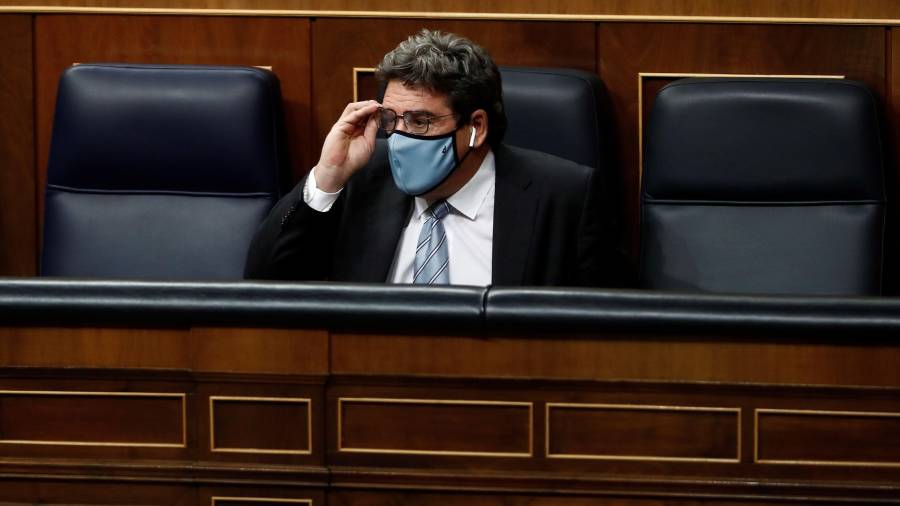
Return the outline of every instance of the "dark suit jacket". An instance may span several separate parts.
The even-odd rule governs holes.
[[[544,153],[502,145],[495,149],[496,173],[492,276],[494,285],[607,285],[604,272],[613,272],[621,267],[608,261],[612,252],[610,236],[606,236],[598,200],[599,191],[592,169]],[[388,162],[385,143],[379,142],[371,161],[351,179],[332,209],[327,214],[312,210],[302,201],[302,182],[278,202],[258,230],[249,251],[245,274],[247,278],[386,282],[403,228],[411,215],[413,199],[395,187]]]

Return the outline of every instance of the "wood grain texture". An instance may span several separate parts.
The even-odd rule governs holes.
[[[36,220],[36,192],[33,106],[32,15],[0,15],[0,112],[0,207],[0,276],[30,276],[35,274],[37,265]]]
[[[558,336],[546,338],[483,337],[399,336],[348,334],[332,334],[332,374],[371,374],[497,378],[546,378],[600,380],[670,380],[782,384],[900,386],[900,350],[896,346],[862,343],[837,346],[818,343],[797,342],[785,337],[781,343],[774,338],[764,341],[730,340],[724,336],[707,340],[690,338],[680,340],[660,339],[647,336],[595,336],[589,339]]]
[[[687,24],[605,23],[598,26],[598,70],[610,93],[618,138],[618,155],[622,194],[625,204],[625,225],[632,258],[636,259],[639,245],[639,194],[640,190],[638,80],[639,73],[673,73],[690,74],[703,73],[844,75],[848,78],[861,81],[870,87],[879,100],[883,100],[886,92],[886,30],[878,27],[803,26]]]
[[[311,401],[285,397],[248,398],[231,396],[212,399],[210,411],[210,423],[214,432],[211,441],[211,450],[219,451],[255,454],[273,453],[288,454],[302,454],[311,452]]]
[[[338,428],[339,452],[398,454],[528,457],[532,452],[532,412],[530,406],[505,402],[415,399],[383,399],[339,399],[340,420]]]
[[[805,463],[859,466],[876,466],[881,465],[900,466],[900,412],[892,413],[888,412],[872,413],[804,411],[769,411],[761,410],[757,416],[757,430],[758,444],[756,458],[759,462],[777,462],[799,464]]]
[[[74,63],[106,62],[246,65],[270,66],[280,80],[289,146],[295,174],[308,165],[310,93],[309,20],[290,18],[243,18],[175,16],[63,16],[44,15],[36,17],[35,34],[35,66],[38,163],[38,186],[44,188],[58,81],[61,71]],[[40,199],[38,209],[44,208]]]
[[[375,67],[387,52],[393,49],[404,39],[424,27],[453,32],[467,37],[486,48],[498,65],[547,66],[576,68],[591,71],[595,70],[595,32],[593,23],[546,23],[431,20],[364,19],[317,19],[313,24],[313,44],[314,144],[317,152],[329,129],[353,97],[353,67],[368,68]]]
[[[436,13],[448,12],[497,13],[625,15],[777,17],[869,18],[900,18],[900,7],[891,0],[756,0],[752,2],[737,0],[631,0],[626,2],[615,0],[573,0],[562,2],[551,0],[379,0],[120,0],[4,0],[0,5],[69,6],[147,8],[242,9],[314,10],[329,11],[333,10],[386,12],[393,11],[406,11]]]
[[[739,462],[740,458],[739,442],[740,432],[738,411],[716,410],[682,406],[598,405],[549,405],[547,412],[548,454],[556,458],[586,458],[658,461],[667,460],[710,460]]]
[[[0,327],[0,365],[8,367],[50,367],[176,369],[210,372],[287,374],[323,374],[328,371],[327,332],[277,329],[228,329],[206,328],[182,329],[143,329],[35,327]]]
[[[0,426],[3,442],[17,441],[22,444],[71,445],[98,446],[109,445],[131,447],[163,445],[169,447],[185,447],[185,409],[184,396],[176,394],[154,395],[120,393],[78,392],[73,393],[19,392],[0,392]]]

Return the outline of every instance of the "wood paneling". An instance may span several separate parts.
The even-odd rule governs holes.
[[[757,414],[757,445],[756,461],[766,463],[861,466],[876,466],[881,465],[900,466],[900,413],[883,413],[847,412],[772,410],[761,409]]]
[[[891,0],[756,0],[751,2],[738,0],[693,0],[688,2],[673,0],[632,0],[625,2],[614,0],[571,0],[564,2],[549,0],[532,0],[525,2],[514,0],[278,0],[34,0],[24,1],[6,0],[4,4],[64,6],[163,8],[256,9],[346,11],[414,12],[433,13],[495,13],[562,14],[686,16],[817,17],[830,18],[900,18],[900,8]]]
[[[470,38],[487,49],[498,65],[548,66],[577,68],[591,71],[595,70],[595,32],[593,23],[548,23],[430,20],[369,19],[318,19],[313,23],[314,100],[314,150],[317,157],[321,142],[346,105],[353,97],[353,67],[368,68],[375,67],[387,52],[391,50],[407,37],[424,27],[453,32]]]
[[[598,26],[599,74],[610,91],[618,136],[618,155],[625,211],[624,222],[632,257],[637,258],[639,223],[639,140],[638,75],[643,72],[691,74],[696,73],[787,74],[844,75],[867,84],[880,100],[886,93],[886,30],[880,27],[667,24],[631,23],[606,23]]]
[[[93,446],[148,446],[186,447],[185,406],[185,395],[169,394],[66,392],[2,391],[0,395],[0,442],[7,444],[74,445]]]
[[[212,372],[290,374],[326,374],[328,366],[327,335],[325,331],[282,329],[195,328],[191,329],[117,329],[113,328],[8,327],[0,329],[0,365],[8,367],[45,367],[126,368],[133,367],[183,369]]]
[[[221,452],[253,453],[262,454],[309,454],[312,450],[312,408],[310,399],[289,398],[213,397],[210,404],[211,450]]]
[[[0,15],[0,112],[0,207],[0,276],[30,276],[36,273],[37,260],[35,199],[36,187],[34,167],[34,146],[32,34],[32,15]]]
[[[547,410],[547,455],[556,458],[622,459],[652,461],[703,461],[736,462],[740,461],[740,424],[739,409],[719,409],[674,406],[548,404]]]
[[[298,18],[260,18],[133,16],[64,16],[42,15],[37,17],[35,29],[36,77],[36,104],[39,187],[44,187],[58,80],[62,71],[73,63],[107,62],[249,65],[270,66],[280,80],[285,112],[285,120],[295,174],[308,165],[310,97],[309,20]]]
[[[563,336],[544,338],[534,336],[522,339],[503,337],[382,336],[378,335],[332,334],[332,372],[336,374],[398,374],[411,375],[496,378],[550,378],[595,380],[604,379],[673,380],[834,385],[900,386],[900,349],[894,346],[865,343],[832,346],[816,343],[793,342],[785,336],[780,343],[775,335],[765,341],[730,340],[724,336],[706,340],[687,338],[678,341],[650,337],[599,336],[580,338]]]
[[[339,398],[338,403],[338,452],[435,455],[457,455],[507,457],[529,457],[532,453],[532,406],[526,403],[421,399],[357,399]]]

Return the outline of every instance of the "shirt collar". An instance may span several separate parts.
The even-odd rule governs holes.
[[[470,220],[475,220],[488,195],[495,185],[495,160],[493,151],[489,150],[479,168],[466,184],[455,193],[446,199],[453,209]],[[429,206],[426,200],[420,197],[415,197],[414,201],[415,207],[415,215],[420,219]]]

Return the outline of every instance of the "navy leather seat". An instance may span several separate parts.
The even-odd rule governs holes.
[[[656,97],[646,135],[642,197],[642,239],[640,277],[645,288],[721,292],[806,294],[878,294],[881,289],[885,211],[882,150],[876,107],[871,93],[860,83],[843,80],[794,79],[685,79],[667,85]]]
[[[500,67],[503,89],[503,96],[508,122],[504,143],[549,153],[597,169],[606,169],[610,134],[606,120],[607,96],[603,84],[596,75],[581,70],[554,68]]]
[[[164,279],[241,279],[247,248],[256,228],[279,196],[280,181],[288,174],[281,119],[281,101],[278,80],[271,72],[249,67],[217,67],[172,65],[84,64],[66,69],[60,81],[48,169],[41,273],[46,276]]]

